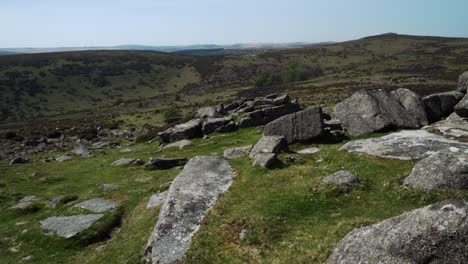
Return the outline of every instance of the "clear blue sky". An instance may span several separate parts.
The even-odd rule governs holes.
[[[295,42],[343,41],[388,32],[408,34],[468,37],[468,0],[0,0],[0,47],[49,47],[133,44],[156,45],[176,45],[213,43],[220,44],[268,42]]]

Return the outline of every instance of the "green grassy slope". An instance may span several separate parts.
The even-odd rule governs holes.
[[[0,56],[0,122],[24,121],[43,117],[72,116],[81,113],[106,112],[115,113],[139,111],[166,107],[172,103],[177,94],[183,106],[188,108],[195,107],[192,99],[202,97],[201,104],[225,100],[226,96],[262,94],[272,92],[290,92],[297,95],[307,104],[332,104],[358,89],[365,88],[406,86],[423,94],[453,89],[459,74],[468,69],[468,39],[420,37],[389,34],[340,43],[296,49],[249,54],[209,56],[189,56],[147,51],[93,51]],[[260,78],[267,87],[257,88],[253,86]]]

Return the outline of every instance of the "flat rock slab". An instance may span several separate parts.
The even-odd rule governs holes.
[[[193,143],[189,140],[183,139],[185,140],[180,140],[166,145],[162,147],[162,149],[173,148],[177,148],[182,149],[192,144]]]
[[[220,157],[206,156],[200,156],[192,158],[185,166],[184,169],[174,180],[169,188],[166,200],[162,206],[158,221],[148,241],[144,261],[147,263],[158,263],[160,264],[171,263],[182,260],[191,242],[193,236],[199,228],[202,220],[210,208],[214,205],[217,200],[229,187],[232,184],[235,174],[233,170],[229,165],[227,161]]]
[[[355,185],[359,184],[359,182],[358,178],[348,171],[340,170],[342,171],[335,172],[335,173],[328,176],[322,180],[322,183],[326,184],[345,185]]]
[[[250,152],[252,148],[252,145],[247,145],[249,146],[237,147],[229,148],[225,149],[223,154],[225,158],[229,159],[233,159],[243,157],[249,156]]]
[[[448,151],[457,153],[461,152],[468,153],[468,143],[464,143],[453,140],[450,140],[442,136],[436,135],[423,130],[405,130],[400,132],[394,133],[378,138],[373,138],[361,140],[355,140],[347,143],[341,147],[341,150],[345,150],[351,152],[363,153],[369,155],[395,159],[406,160],[421,159],[437,152],[449,150]]]
[[[90,214],[86,215],[64,216],[57,217],[57,216],[48,218],[40,222],[42,229],[52,232],[61,237],[66,238],[70,238],[87,229],[93,225],[98,220],[103,217],[103,214]]]
[[[25,209],[29,207],[34,201],[38,201],[42,200],[42,198],[35,196],[25,196],[27,197],[23,197],[19,202],[19,203],[9,208],[12,209]]]
[[[300,150],[296,153],[300,154],[313,154],[319,152],[320,150],[319,148],[311,147],[313,148],[308,148]]]
[[[55,158],[56,161],[58,162],[62,162],[72,159],[73,157],[69,155],[66,154]]]
[[[115,166],[137,166],[144,165],[144,161],[140,159],[132,158],[127,158],[123,157],[115,161],[110,165]]]
[[[373,225],[353,230],[343,238],[328,260],[329,264],[369,263],[396,264],[434,263],[468,263],[468,253],[466,241],[468,241],[468,204],[461,200],[451,200],[434,204],[423,208],[417,209],[383,221]]]
[[[282,136],[263,136],[256,144],[252,149],[250,155],[248,155],[252,158],[254,158],[257,154],[266,153],[278,153],[282,151],[288,150],[288,145],[285,138]]]
[[[161,193],[155,194],[153,194],[150,198],[148,202],[147,207],[148,209],[151,208],[157,207],[162,205],[164,202],[167,196],[168,192],[166,191]]]
[[[458,139],[468,141],[468,120],[460,117],[455,114],[453,114],[446,119],[433,124],[429,126],[424,127],[424,129],[430,132],[434,132],[442,135],[446,137],[450,137]]]
[[[96,213],[100,213],[114,210],[118,207],[118,203],[117,203],[113,201],[101,198],[95,198],[79,203],[74,206],[75,208],[79,208],[91,211]]]
[[[260,153],[256,155],[255,156],[253,159],[254,160],[252,165],[256,167],[261,167],[267,169],[272,169],[276,166],[280,164],[280,162],[278,158],[277,159],[277,154],[273,153]]]

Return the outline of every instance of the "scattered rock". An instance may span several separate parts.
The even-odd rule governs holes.
[[[109,142],[105,142],[101,141],[92,144],[92,148],[97,149],[115,148],[116,147],[120,145],[120,143],[111,141]]]
[[[162,264],[171,263],[182,260],[191,242],[193,236],[199,228],[200,224],[207,212],[215,203],[219,196],[225,192],[232,183],[235,173],[229,165],[227,161],[219,157],[201,156],[192,158],[185,166],[184,169],[174,180],[168,192],[167,197],[163,205],[155,228],[148,241],[144,261],[148,263],[158,263]]]
[[[333,174],[328,176],[322,180],[322,183],[326,184],[345,185],[355,185],[359,184],[359,182],[358,178],[351,173],[351,172],[343,170],[336,172]]]
[[[214,132],[218,129],[230,123],[231,123],[232,119],[229,117],[226,117],[222,118],[209,118],[205,121],[203,125],[202,130],[205,135],[208,134],[210,134]]]
[[[464,97],[463,93],[455,91],[439,93],[427,96],[423,98],[423,102],[427,113],[428,118],[431,123],[436,122],[449,115],[454,112],[454,108],[460,100]]]
[[[436,152],[454,147],[458,148],[462,152],[468,151],[468,144],[448,139],[428,132],[424,130],[407,130],[395,133],[394,133],[378,138],[373,138],[361,140],[355,140],[347,143],[341,147],[341,150],[346,150],[352,152],[364,153],[369,155],[404,160],[420,159],[428,156]]]
[[[42,229],[52,232],[59,236],[67,239],[73,237],[83,231],[91,227],[98,220],[103,217],[103,214],[90,214],[86,215],[64,216],[57,217],[57,216],[48,218],[40,222]]]
[[[144,161],[140,159],[132,158],[127,158],[123,157],[125,158],[121,158],[115,161],[110,165],[115,166],[137,166],[144,165]]]
[[[152,170],[163,170],[170,169],[175,167],[182,166],[187,163],[187,159],[185,158],[150,158],[149,162],[145,165],[146,168]]]
[[[9,163],[9,165],[18,164],[24,164],[29,163],[29,160],[22,157],[16,157],[12,159],[11,159]]]
[[[202,108],[197,111],[197,117],[202,118],[215,118],[222,117],[222,114],[217,111],[217,107],[215,107],[209,106],[211,107],[206,107]]]
[[[99,189],[103,191],[109,191],[116,190],[120,188],[120,185],[118,184],[102,184],[98,186],[98,190]]]
[[[162,143],[169,143],[185,139],[190,139],[204,136],[202,135],[202,124],[200,119],[194,119],[182,124],[177,125],[163,132],[159,133],[159,136]]]
[[[222,126],[217,128],[216,131],[220,133],[225,133],[232,132],[237,130],[237,125],[234,121],[230,121],[230,122]]]
[[[283,116],[267,124],[264,129],[264,136],[284,136],[286,140],[289,144],[292,143],[310,140],[318,137],[322,134],[324,127],[321,107],[314,107]]]
[[[467,93],[468,87],[468,72],[465,72],[459,76],[458,85],[458,91],[462,92],[463,93]]]
[[[438,122],[424,128],[424,129],[430,132],[433,132],[444,135],[446,137],[451,137],[456,138],[462,140],[468,141],[468,122],[466,119],[459,117],[455,112],[446,119]]]
[[[256,144],[252,149],[250,155],[248,155],[252,158],[254,158],[257,154],[264,153],[279,153],[279,152],[288,150],[288,147],[286,139],[282,136],[263,136]]]
[[[309,148],[303,149],[297,152],[299,154],[313,154],[319,152],[320,150],[319,148],[311,147],[313,148]]]
[[[88,157],[90,156],[90,152],[83,144],[79,144],[75,146],[73,150],[73,153],[76,155],[84,157]]]
[[[277,154],[273,153],[259,153],[255,155],[253,163],[253,166],[262,167],[262,168],[271,169],[277,166],[281,163],[277,157]]]
[[[182,149],[192,144],[193,143],[189,140],[183,139],[185,140],[180,140],[169,144],[162,147],[162,149],[172,148],[178,147],[176,148]]]
[[[156,194],[153,194],[150,198],[148,202],[147,207],[148,209],[151,208],[157,207],[162,205],[164,202],[167,196],[168,191],[164,191],[164,192]]]
[[[53,208],[54,208],[58,205],[64,200],[64,196],[57,196],[59,197],[55,197],[48,200],[48,205]]]
[[[249,156],[251,149],[252,149],[252,145],[247,145],[249,146],[238,147],[228,148],[224,150],[224,157],[228,159],[232,159]]]
[[[349,98],[338,104],[334,108],[335,114],[342,123],[345,128],[353,135],[361,135],[398,128],[418,128],[427,124],[427,120],[423,105],[417,95],[406,89],[400,89],[392,93],[382,90],[369,91],[365,90],[358,91]]]
[[[414,167],[411,173],[404,181],[404,185],[408,187],[433,191],[444,189],[468,189],[468,154],[436,153],[418,162]],[[452,149],[453,152],[456,149]]]
[[[100,213],[114,210],[118,207],[118,203],[117,203],[113,201],[101,198],[95,198],[76,204],[73,208],[79,208],[91,211],[96,213]]]
[[[264,125],[282,116],[296,112],[301,110],[300,104],[291,102],[290,103],[278,106],[272,106],[262,109],[256,110],[252,112],[247,113],[245,117],[240,120],[239,126],[242,128],[259,126]]]
[[[70,155],[66,154],[55,158],[56,161],[58,162],[62,162],[72,159],[72,157]]]
[[[460,200],[452,200],[438,203],[422,208],[414,210],[369,226],[353,230],[343,238],[328,260],[328,264],[363,263],[403,264],[422,263],[468,263],[468,252],[465,247],[468,240],[468,204]]]
[[[25,196],[27,197],[23,197],[19,202],[19,203],[9,208],[12,209],[19,209],[21,210],[29,208],[29,207],[34,201],[38,201],[42,200],[42,198],[35,196]]]

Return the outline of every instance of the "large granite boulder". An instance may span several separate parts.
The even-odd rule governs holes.
[[[261,167],[267,169],[272,169],[277,166],[281,164],[280,160],[277,158],[277,154],[273,153],[258,153],[253,159],[253,164],[251,164],[255,167]]]
[[[185,165],[187,163],[187,159],[185,158],[150,158],[149,162],[145,165],[146,168],[150,170],[163,170],[170,169],[176,167]]]
[[[449,115],[454,112],[454,109],[458,102],[464,97],[463,93],[456,91],[450,91],[452,92],[447,92],[434,94],[427,96],[423,98],[423,102],[430,122],[436,122]]]
[[[259,126],[264,125],[282,116],[302,110],[300,106],[297,102],[289,102],[289,103],[277,106],[271,106],[251,112],[247,113],[245,117],[240,120],[239,126],[242,128]]]
[[[283,116],[267,124],[264,129],[264,136],[283,136],[289,144],[292,143],[310,140],[318,137],[322,134],[324,127],[321,107],[314,107]]]
[[[105,215],[101,214],[89,214],[87,215],[61,216],[60,217],[54,216],[55,217],[50,217],[40,222],[41,228],[45,230],[53,233],[61,237],[66,238],[71,238],[91,227],[97,221]]]
[[[468,87],[468,71],[460,75],[458,81],[458,91],[462,92],[463,93],[467,93]]]
[[[200,119],[194,119],[182,124],[177,125],[163,132],[159,133],[159,136],[162,143],[169,143],[185,139],[190,139],[200,137],[202,137],[202,123]]]
[[[148,241],[144,259],[145,263],[157,263],[162,264],[179,262],[183,260],[185,254],[190,245],[193,236],[199,228],[202,220],[210,208],[214,205],[217,200],[231,185],[235,176],[235,173],[226,160],[219,157],[205,156],[199,156],[191,159],[186,165],[183,170],[173,181],[168,191],[167,198],[162,206],[158,220],[153,232]]]
[[[423,208],[417,209],[383,221],[373,225],[353,230],[342,239],[328,260],[328,264],[371,263],[391,264],[441,263],[468,263],[468,253],[466,241],[468,241],[468,204],[460,200],[451,200],[434,204]]]
[[[411,173],[404,181],[404,185],[408,187],[433,191],[444,189],[468,189],[468,154],[462,153],[456,153],[448,151],[448,152],[436,153],[418,162],[414,167]]]
[[[349,98],[336,105],[334,109],[336,117],[341,121],[343,126],[353,135],[361,135],[398,128],[418,128],[427,124],[427,119],[424,113],[424,109],[417,95],[406,89],[400,89],[392,93],[382,90],[369,91],[365,90],[358,91]]]
[[[468,152],[468,143],[464,143],[448,139],[442,136],[436,135],[423,130],[405,130],[400,132],[390,134],[382,137],[351,141],[342,146],[340,150],[346,150],[350,152],[364,153],[369,155],[403,160],[422,159],[436,152],[446,150],[460,152]]]
[[[256,144],[252,149],[249,156],[253,159],[257,154],[266,153],[272,153],[276,154],[281,152],[282,151],[288,150],[288,145],[286,139],[282,136],[263,136]]]

